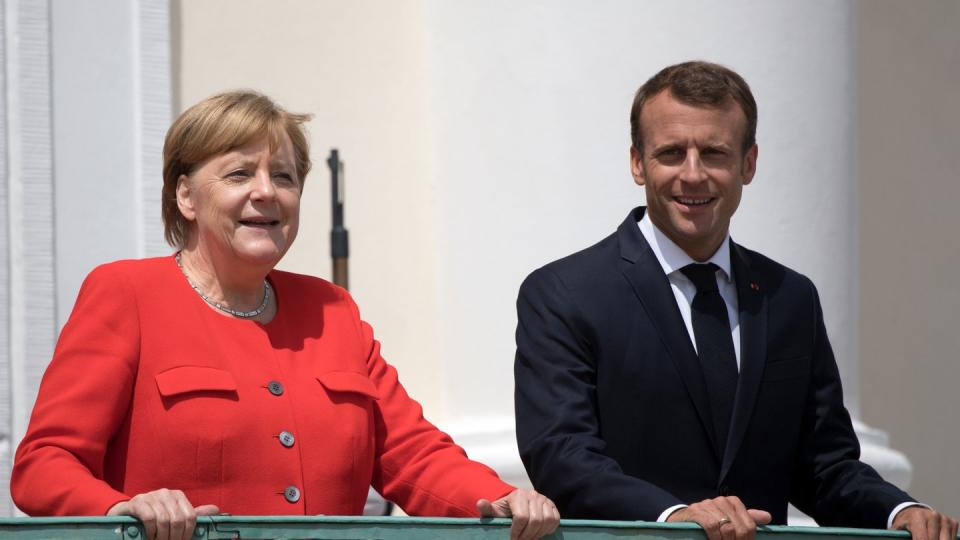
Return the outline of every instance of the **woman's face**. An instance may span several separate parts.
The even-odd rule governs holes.
[[[191,223],[186,246],[196,247],[215,259],[273,266],[281,259],[295,239],[298,229],[301,182],[296,173],[293,148],[288,136],[284,133],[276,150],[271,152],[267,137],[226,153],[209,158],[188,175],[181,176],[177,190],[178,207],[185,218]]]

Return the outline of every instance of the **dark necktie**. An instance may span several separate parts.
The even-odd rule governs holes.
[[[718,290],[716,275],[718,268],[715,264],[689,264],[680,270],[696,285],[697,292],[691,305],[692,324],[699,358],[710,400],[712,415],[721,457],[725,449],[737,385],[738,371],[730,324],[725,303]]]

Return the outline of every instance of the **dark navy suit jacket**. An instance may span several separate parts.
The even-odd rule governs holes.
[[[518,300],[517,354],[515,363],[517,434],[520,453],[535,488],[554,500],[565,518],[655,520],[668,507],[723,495],[738,495],[747,507],[770,511],[774,524],[785,524],[789,501],[822,524],[883,529],[894,506],[913,499],[881,478],[874,469],[859,461],[859,445],[843,402],[840,377],[826,333],[817,291],[809,279],[761,255],[731,243],[731,263],[739,304],[741,366],[733,416],[725,450],[716,446],[707,393],[699,362],[665,273],[637,227],[645,208],[634,209],[617,231],[594,246],[536,270],[522,284]]]

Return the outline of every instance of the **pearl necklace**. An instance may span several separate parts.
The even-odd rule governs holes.
[[[251,311],[241,311],[232,309],[212,299],[203,293],[197,284],[192,281],[186,271],[182,263],[181,252],[178,252],[175,257],[178,266],[190,285],[201,298],[207,303],[216,309],[239,318],[248,319],[254,318],[262,314],[265,310],[269,302],[271,287],[265,279],[263,285],[264,295],[261,304],[255,309]]]

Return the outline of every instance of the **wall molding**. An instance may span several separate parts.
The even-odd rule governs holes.
[[[166,132],[172,120],[172,106],[170,30],[170,8],[168,0],[141,0],[134,2],[133,19],[135,49],[139,52],[133,56],[135,117],[134,122],[135,151],[137,155],[135,176],[138,193],[137,201],[140,219],[140,232],[138,236],[138,253],[140,257],[156,256],[170,253],[171,249],[164,240],[161,213],[162,165],[162,147]]]
[[[5,92],[0,92],[0,179],[0,222],[6,226],[0,234],[0,368],[0,436],[0,483],[8,486],[12,456],[12,437],[13,401],[11,395],[10,345],[10,308],[9,273],[10,262],[9,251],[10,240],[8,211],[9,171],[7,123],[7,101]],[[8,84],[6,71],[7,35],[6,25],[8,19],[6,2],[0,1],[0,88],[6,88]],[[13,505],[7,498],[0,497],[0,515],[12,515]]]
[[[170,253],[163,239],[160,206],[162,178],[162,141],[171,116],[169,0],[133,0],[129,10],[114,11],[114,18],[93,19],[103,26],[77,34],[77,28],[64,24],[57,28],[54,9],[69,7],[46,0],[0,0],[0,44],[2,55],[0,106],[0,219],[5,229],[0,235],[0,485],[8,486],[14,448],[24,433],[42,375],[51,358],[58,330],[58,293],[73,297],[76,291],[58,291],[58,272],[75,272],[82,264],[57,255],[57,215],[56,182],[91,182],[84,190],[89,199],[68,202],[94,212],[107,210],[96,206],[102,191],[115,189],[70,171],[55,171],[54,113],[70,114],[70,107],[54,111],[54,90],[67,88],[82,106],[85,93],[99,89],[76,84],[68,73],[55,78],[54,43],[74,43],[80,35],[114,40],[119,55],[130,49],[132,58],[125,74],[133,80],[132,112],[103,111],[107,114],[122,114],[121,123],[130,115],[129,124],[116,137],[133,137],[133,166],[119,168],[135,182],[131,203],[135,209],[131,222],[120,224],[136,231],[130,256],[148,256]],[[7,491],[0,492],[0,515],[13,515],[16,511]],[[100,241],[109,241],[114,230],[92,231]],[[112,64],[90,57],[90,69],[101,69]],[[106,153],[91,153],[89,160],[103,160]],[[74,139],[68,137],[59,144],[71,144]]]
[[[56,329],[56,293],[54,273],[54,227],[50,49],[50,9],[48,0],[7,0],[3,5],[3,70],[5,92],[3,125],[5,161],[4,165],[6,243],[4,253],[6,260],[5,293],[7,298],[4,325],[7,340],[2,364],[8,377],[6,390],[9,406],[3,426],[2,467],[0,473],[8,483],[13,445],[23,434],[42,374],[52,353]],[[8,496],[3,496],[0,511],[9,514],[14,510]]]

